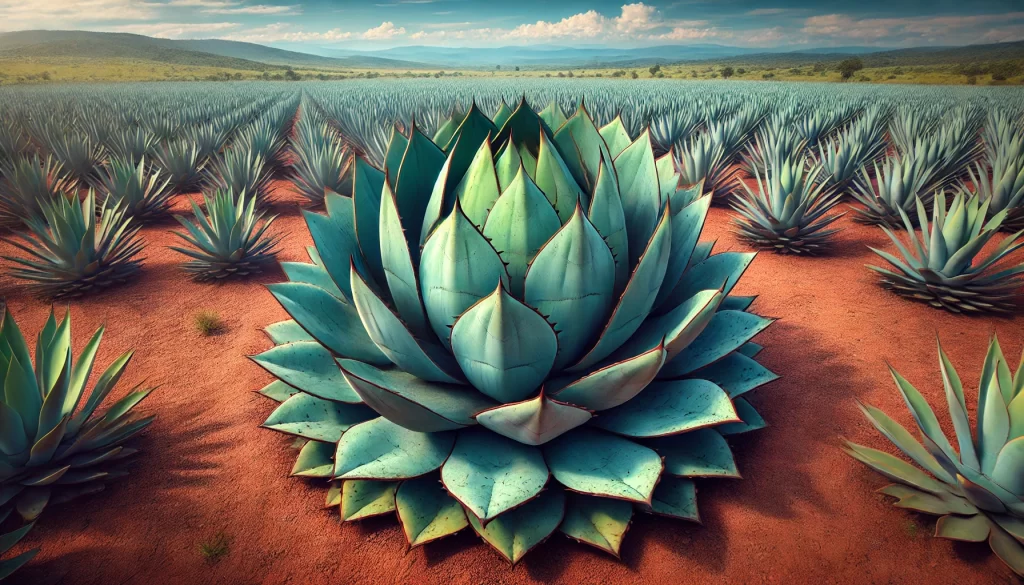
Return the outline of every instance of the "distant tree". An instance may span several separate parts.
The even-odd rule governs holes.
[[[631,71],[631,78],[633,79],[637,79],[639,76],[636,71]]]
[[[857,72],[863,69],[864,65],[861,59],[855,57],[853,58],[845,59],[838,64],[837,69],[841,74],[842,80],[849,80]]]
[[[292,81],[297,81],[302,79],[301,75],[297,74],[290,66],[285,72],[284,76],[287,80]]]
[[[501,70],[501,68],[500,64],[498,65],[496,65],[495,69],[497,70]]]
[[[562,72],[558,72],[557,76],[560,78],[564,78],[565,76],[566,75]]]
[[[515,66],[515,71],[520,71],[520,67],[519,66]]]
[[[730,66],[725,66],[721,71],[721,75],[724,79],[728,79],[734,75],[734,69]]]
[[[567,73],[567,77],[572,78],[574,77],[574,73],[572,71],[568,71]]]
[[[746,73],[746,70],[743,68],[738,68],[736,71],[736,73],[742,75]]]
[[[653,77],[659,72],[661,71],[661,67],[660,64],[655,64],[655,65],[649,68],[650,75]]]

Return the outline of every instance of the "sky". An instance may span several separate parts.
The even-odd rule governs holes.
[[[517,45],[607,46],[628,47],[674,44],[709,44],[770,48],[806,48],[851,46],[903,47],[933,45],[959,45],[1024,40],[1024,0],[866,0],[858,1],[756,0],[649,0],[627,4],[620,0],[562,1],[540,0],[485,1],[457,0],[0,0],[0,30],[61,29],[125,32],[167,38],[218,38],[274,45],[378,49],[407,45],[470,47]]]

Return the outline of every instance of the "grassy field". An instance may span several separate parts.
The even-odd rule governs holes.
[[[347,79],[352,78],[465,77],[585,77],[620,78],[624,80],[677,79],[707,80],[724,78],[723,72],[728,66],[732,71],[731,79],[741,80],[835,82],[843,81],[841,74],[832,64],[818,64],[793,67],[737,64],[723,65],[710,63],[667,65],[657,67],[553,69],[517,70],[513,69],[417,70],[271,68],[264,71],[220,67],[174,64],[150,60],[108,59],[74,59],[56,58],[0,59],[0,84],[71,82],[251,80]],[[1024,84],[1024,72],[1000,80],[987,73],[965,74],[963,65],[938,65],[867,67],[854,74],[849,82],[890,84],[1009,85]]]

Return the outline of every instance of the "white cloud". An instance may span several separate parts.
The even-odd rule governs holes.
[[[801,31],[804,35],[851,39],[867,42],[876,42],[888,39],[910,44],[923,42],[949,44],[961,44],[974,43],[987,38],[988,42],[996,42],[987,37],[992,30],[998,30],[996,38],[1007,40],[1017,40],[1024,37],[1018,27],[985,30],[993,24],[1024,20],[1024,11],[1011,13],[962,16],[858,19],[844,14],[819,15],[807,18]]]
[[[362,38],[369,40],[385,40],[404,35],[407,30],[403,27],[396,27],[393,22],[385,21],[380,26],[369,29],[362,34]]]
[[[221,37],[228,40],[232,40],[256,43],[297,42],[318,42],[327,43],[344,41],[353,38],[354,34],[337,28],[321,32],[306,31],[290,24],[282,23],[274,23],[264,26],[240,31]]]
[[[0,0],[0,30],[20,30],[30,28],[61,28],[76,27],[84,23],[93,23],[107,21],[138,21],[151,20],[157,17],[159,5],[131,0]]]
[[[238,29],[241,25],[237,23],[224,22],[216,23],[163,23],[123,25],[106,27],[106,31],[115,32],[131,33],[161,38],[175,39],[208,38],[230,30]]]
[[[298,15],[302,14],[301,6],[295,5],[290,6],[286,5],[254,5],[250,6],[213,7],[202,10],[203,13],[229,15],[233,14],[258,15]]]

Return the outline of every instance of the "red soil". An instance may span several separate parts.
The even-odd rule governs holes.
[[[158,418],[138,443],[143,449],[129,475],[98,495],[49,510],[17,551],[40,545],[43,551],[10,582],[38,585],[181,584],[496,583],[957,583],[962,585],[1018,582],[984,545],[956,544],[931,537],[933,519],[892,508],[887,498],[873,492],[887,482],[840,452],[840,435],[878,448],[888,448],[856,409],[855,398],[877,405],[904,424],[912,424],[884,365],[889,359],[945,413],[934,340],[938,332],[963,377],[973,411],[978,374],[990,335],[998,333],[1013,364],[1022,349],[1024,319],[964,318],[900,299],[880,288],[864,264],[876,260],[866,245],[889,247],[879,228],[859,226],[846,217],[832,257],[804,258],[760,254],[735,292],[758,295],[754,310],[781,319],[756,340],[766,347],[759,359],[783,378],[757,391],[753,401],[771,427],[733,440],[744,480],[700,481],[699,505],[704,526],[638,515],[622,548],[622,562],[557,534],[512,569],[470,531],[409,551],[396,521],[388,517],[340,526],[337,511],[323,509],[325,486],[287,477],[296,454],[288,437],[258,428],[275,404],[254,393],[272,378],[244,357],[271,347],[260,328],[287,316],[261,284],[284,280],[278,271],[249,282],[212,285],[192,283],[177,267],[182,258],[165,247],[175,242],[170,223],[144,228],[147,261],[142,276],[129,286],[72,304],[76,353],[99,324],[109,326],[98,358],[102,365],[130,347],[137,353],[121,385],[122,392],[141,380],[162,386],[139,409]],[[20,325],[34,337],[50,308],[4,276],[0,288]],[[304,247],[312,242],[294,205],[298,197],[281,194],[289,199],[275,228],[285,236],[281,260],[305,260]],[[717,208],[711,212],[704,238],[720,238],[716,251],[742,249],[729,231],[730,211]],[[202,338],[191,323],[199,310],[215,310],[226,320],[226,333]],[[229,552],[217,564],[208,564],[196,548],[223,531],[230,539]]]

